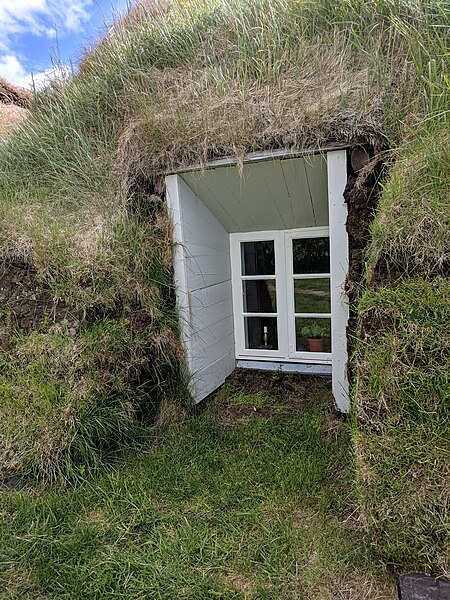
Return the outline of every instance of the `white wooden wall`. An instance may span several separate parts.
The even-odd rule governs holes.
[[[348,355],[347,350],[347,328],[349,316],[349,310],[348,299],[345,293],[344,288],[349,266],[349,255],[348,236],[346,231],[347,209],[343,195],[347,179],[346,156],[346,150],[327,152],[327,164],[329,215],[331,289],[332,337],[332,386],[334,399],[337,407],[341,412],[348,412],[350,405],[347,372]]]
[[[182,340],[185,346],[189,369],[192,376],[191,389],[195,401],[199,402],[217,388],[233,370],[235,366],[234,327],[233,321],[229,234],[179,175],[171,175],[166,178],[167,201],[174,225],[175,253],[175,280],[178,302],[182,324]]]

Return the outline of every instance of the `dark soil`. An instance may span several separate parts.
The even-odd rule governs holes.
[[[236,423],[255,418],[269,419],[275,417],[288,419],[306,407],[323,402],[328,398],[330,407],[332,407],[331,389],[331,380],[326,378],[243,369],[236,369],[227,380],[226,385],[231,387],[233,394],[242,393],[250,396],[254,394],[262,394],[268,397],[268,401],[262,406],[256,406],[252,404],[234,404],[226,402],[220,407],[218,415],[221,429],[226,432]],[[336,421],[336,416],[332,417],[332,409],[329,417]],[[221,389],[215,395],[216,399],[221,393]]]
[[[54,299],[51,293],[41,285],[33,269],[21,263],[0,264],[0,347],[7,350],[11,344],[11,336],[14,331],[28,333],[34,330],[41,330],[43,326],[47,327],[65,320],[67,327],[75,327],[78,322],[78,315],[66,303]]]
[[[227,383],[232,385],[234,390],[248,394],[263,393],[287,404],[291,402],[298,404],[308,405],[318,394],[326,392],[331,393],[331,379],[324,377],[317,377],[305,375],[274,372],[238,368],[227,378]]]
[[[347,279],[347,292],[352,303],[356,299],[364,271],[364,257],[366,248],[370,238],[370,233],[369,229],[378,206],[380,190],[379,183],[382,173],[385,155],[381,154],[376,157],[365,167],[357,173],[349,173],[344,194],[348,209],[348,216],[346,225],[349,241],[349,252],[350,258]]]

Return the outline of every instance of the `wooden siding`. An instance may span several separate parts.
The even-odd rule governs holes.
[[[195,401],[199,402],[220,385],[235,367],[235,359],[229,238],[228,233],[181,177],[174,175],[166,178],[168,204],[174,225],[175,251],[175,279],[178,301],[182,323],[182,340],[185,346],[189,370],[192,376],[191,389]]]
[[[244,164],[241,174],[236,166],[222,167],[208,170],[204,172],[198,171],[184,173],[180,176],[191,188],[228,232],[232,233],[328,226],[327,168],[326,158],[320,154],[309,157]]]
[[[332,328],[332,384],[334,400],[338,409],[342,412],[348,412],[350,405],[347,372],[348,355],[347,350],[347,328],[349,316],[349,310],[348,299],[344,290],[348,270],[349,258],[348,236],[346,231],[347,209],[343,195],[347,179],[346,150],[339,150],[328,153],[328,186],[330,221],[329,233],[330,242],[331,300]]]

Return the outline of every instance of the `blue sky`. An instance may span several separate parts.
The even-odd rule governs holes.
[[[52,59],[58,58],[65,65],[75,64],[84,46],[89,45],[98,38],[104,26],[104,22],[111,23],[113,15],[124,11],[133,0],[0,0],[0,75],[12,82],[26,87],[30,87],[33,75],[37,86],[41,86],[52,70]]]

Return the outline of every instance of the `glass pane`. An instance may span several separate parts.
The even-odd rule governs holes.
[[[243,281],[244,299],[244,312],[271,313],[277,311],[276,302],[276,284],[275,280],[248,280]]]
[[[322,237],[320,238],[308,238],[294,239],[292,248],[293,256],[293,270],[294,274],[330,273],[329,244],[329,237]]]
[[[294,287],[295,313],[331,313],[330,288],[330,278],[318,278],[316,279],[294,280]]]
[[[296,332],[296,350],[302,352],[322,352],[331,353],[331,320],[318,318],[295,318]]]
[[[265,240],[267,241],[247,242],[241,243],[242,275],[275,275],[275,259],[274,240]]]
[[[277,317],[245,317],[245,333],[246,349],[278,350],[277,323]]]

